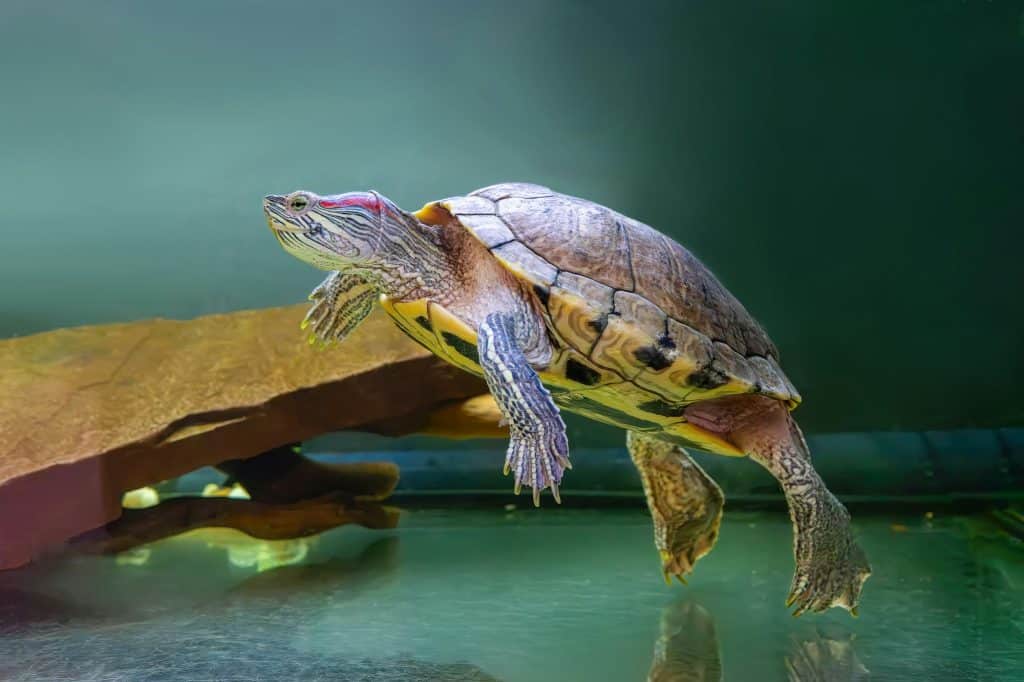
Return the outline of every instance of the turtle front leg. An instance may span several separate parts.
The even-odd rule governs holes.
[[[504,470],[506,475],[510,471],[514,472],[516,494],[523,484],[532,487],[534,504],[539,507],[541,490],[550,486],[555,502],[560,502],[558,485],[565,469],[570,468],[566,429],[557,407],[535,371],[529,364],[516,338],[516,316],[509,313],[491,313],[478,328],[478,338],[480,362],[488,386],[509,425],[510,439]]]
[[[655,544],[661,558],[664,577],[667,583],[674,576],[682,582],[698,560],[711,551],[717,539],[724,505],[724,497],[720,488],[680,446],[640,432],[628,432],[627,445],[632,460],[639,472],[654,526]]]
[[[371,312],[379,296],[379,291],[377,287],[357,275],[334,271],[317,287],[310,293],[309,298],[313,303],[301,325],[302,330],[312,326],[312,332],[308,338],[311,345],[318,339],[325,345],[331,342],[344,340]]]

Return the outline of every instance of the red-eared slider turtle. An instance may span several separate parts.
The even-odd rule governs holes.
[[[778,365],[778,351],[748,312],[689,251],[650,227],[595,203],[530,184],[508,183],[430,203],[412,214],[373,191],[324,196],[304,191],[265,197],[264,208],[272,231],[287,252],[331,273],[310,297],[315,301],[306,320],[320,339],[344,339],[379,302],[407,334],[444,359],[484,378],[509,424],[511,437],[504,469],[515,473],[515,487],[532,486],[535,503],[548,486],[558,501],[558,485],[569,462],[568,443],[559,407],[627,429],[630,455],[640,471],[666,576],[684,576],[715,543],[723,504],[722,491],[682,449],[687,446],[729,456],[748,455],[774,475],[786,495],[794,527],[796,568],[789,601],[800,612],[838,606],[853,610],[871,568],[851,534],[849,514],[814,471],[805,441],[790,414],[801,398]]]

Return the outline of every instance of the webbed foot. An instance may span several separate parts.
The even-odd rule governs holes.
[[[702,513],[676,526],[665,530],[668,547],[664,549],[659,547],[659,554],[662,561],[662,570],[666,583],[671,584],[673,577],[686,585],[686,577],[693,569],[696,562],[711,551],[717,540],[722,514],[722,505],[711,505]],[[656,527],[656,537],[660,533]]]
[[[863,584],[872,573],[865,554],[853,537],[850,527],[850,515],[842,504],[823,487],[804,498],[792,511],[795,529],[794,554],[796,566],[787,605],[796,607],[792,615],[798,616],[808,611],[822,612],[833,606],[845,608],[855,615]]]
[[[673,577],[685,584],[685,578],[699,559],[711,551],[717,539],[724,506],[724,497],[720,488],[681,447],[671,442],[639,432],[629,432],[627,444],[632,459],[640,474],[654,526],[655,544],[658,550],[666,583],[671,583]]]

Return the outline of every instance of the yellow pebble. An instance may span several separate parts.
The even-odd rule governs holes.
[[[160,501],[158,492],[153,488],[148,486],[125,492],[122,498],[122,507],[129,509],[141,509],[156,506]]]

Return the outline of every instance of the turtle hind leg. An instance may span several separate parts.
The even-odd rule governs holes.
[[[533,503],[539,507],[541,490],[550,487],[555,500],[560,502],[558,487],[565,469],[569,467],[566,429],[557,407],[536,373],[529,364],[516,338],[517,317],[511,313],[491,313],[478,327],[479,356],[485,379],[509,426],[510,440],[505,466],[505,473],[513,471],[515,479],[515,490],[517,495],[522,485],[533,487]]]
[[[813,467],[808,448],[800,430],[784,405],[776,400],[760,396],[737,396],[692,405],[687,409],[686,418],[699,426],[724,434],[777,479],[786,497],[793,526],[795,570],[787,605],[795,607],[794,616],[808,611],[821,612],[835,606],[848,609],[855,615],[863,584],[872,573],[865,554],[852,535],[849,512],[828,489]]]
[[[631,458],[639,472],[654,525],[655,544],[662,559],[662,569],[667,583],[674,575],[682,582],[698,560],[711,551],[717,539],[724,505],[724,497],[720,488],[681,447],[653,436],[638,432],[628,432],[627,445]]]

